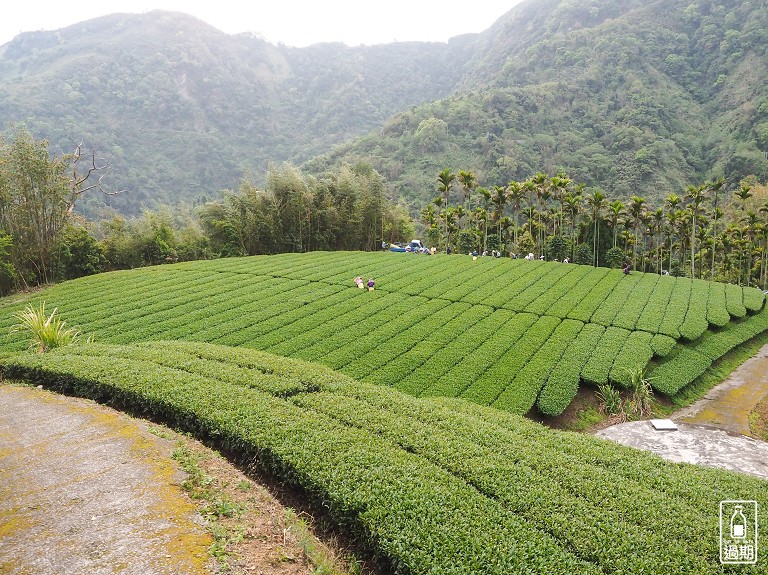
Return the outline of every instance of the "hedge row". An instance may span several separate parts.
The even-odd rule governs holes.
[[[667,395],[673,395],[702,375],[711,364],[734,348],[765,332],[768,328],[768,309],[764,309],[761,313],[745,317],[732,323],[727,329],[706,332],[699,340],[685,347],[679,346],[655,366],[651,369],[652,384],[656,390]]]
[[[537,406],[540,412],[549,416],[558,416],[568,407],[578,391],[581,371],[597,347],[605,328],[597,324],[585,324],[574,341],[566,349],[560,361],[554,367],[546,381],[537,399]]]
[[[555,329],[560,323],[559,319],[546,316],[536,316],[532,314],[518,314],[522,315],[530,315],[536,319],[535,323],[516,340],[508,351],[503,355],[479,377],[472,384],[461,396],[483,405],[493,405],[502,393],[511,385],[516,375],[528,362],[533,355],[545,344]],[[502,404],[507,408],[511,407],[510,402],[506,401]]]
[[[596,385],[602,385],[608,383],[610,373],[616,358],[621,352],[624,347],[624,344],[630,334],[629,330],[613,327],[608,327],[603,333],[597,346],[590,357],[581,372],[582,379]]]
[[[73,345],[44,355],[21,353],[1,360],[3,374],[102,400],[194,433],[302,490],[341,529],[361,543],[388,571],[404,574],[480,573],[505,574],[699,573],[705,575],[729,572],[719,564],[717,542],[718,500],[760,498],[766,489],[765,481],[730,472],[664,462],[660,458],[593,437],[553,431],[525,419],[457,401],[417,399],[394,390],[356,382],[324,368],[259,352],[199,344],[163,342],[136,346]],[[760,530],[768,527],[765,515],[760,515]]]
[[[550,373],[539,362],[520,372],[532,356],[526,346],[537,339],[524,332],[541,317],[553,326],[566,319],[613,328],[603,333],[645,332],[631,337],[643,342],[641,348],[624,348],[624,341],[609,346],[607,340],[599,345],[601,358],[590,357],[579,367],[584,380],[599,382],[624,379],[625,367],[640,365],[650,353],[662,358],[671,353],[680,334],[693,342],[708,339],[710,324],[728,331],[739,324],[729,319],[762,307],[764,297],[757,289],[636,273],[625,276],[619,270],[537,261],[383,253],[321,252],[191,263],[92,276],[0,303],[0,349],[21,350],[27,345],[18,334],[8,335],[13,313],[29,301],[45,299],[49,309],[57,306],[68,322],[100,341],[116,343],[164,339],[181,339],[250,347],[319,362],[361,379],[398,387],[417,395],[457,394],[482,403],[494,403],[518,411],[531,402],[527,389],[544,389]],[[361,274],[377,278],[375,292],[353,288],[352,277]],[[572,382],[571,364],[559,359],[549,370]],[[525,311],[518,321],[492,322],[500,310]],[[732,337],[714,340],[719,350],[742,338],[737,331]],[[541,374],[534,386],[531,374]],[[522,321],[533,314],[534,322]]]
[[[576,339],[584,324],[575,320],[565,320],[559,323],[549,337],[539,347],[528,362],[518,371],[514,379],[493,403],[494,407],[523,415],[530,411],[536,402],[540,392],[553,369],[559,362],[564,352]]]

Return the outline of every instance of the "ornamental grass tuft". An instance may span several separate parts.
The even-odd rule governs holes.
[[[45,309],[44,300],[36,309],[29,305],[22,311],[13,315],[20,322],[11,327],[12,332],[24,331],[31,332],[31,336],[29,348],[36,348],[38,353],[43,353],[51,349],[72,344],[79,338],[80,334],[79,330],[66,326],[66,322],[56,315],[58,307],[54,309],[48,316]]]

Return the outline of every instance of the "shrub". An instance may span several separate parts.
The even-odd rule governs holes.
[[[37,348],[37,353],[43,353],[51,349],[71,344],[79,337],[80,332],[73,328],[66,327],[66,322],[56,315],[57,307],[47,316],[45,308],[44,300],[37,309],[27,305],[24,311],[13,314],[20,323],[13,326],[11,331],[22,331],[31,332],[30,348]]]

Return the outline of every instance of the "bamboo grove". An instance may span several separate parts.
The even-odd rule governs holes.
[[[524,181],[511,181],[505,186],[481,187],[471,171],[453,172],[447,168],[437,174],[436,185],[439,195],[419,213],[429,242],[446,250],[463,253],[498,249],[505,255],[534,254],[537,259],[564,260],[590,265],[617,267],[628,262],[634,270],[727,282],[766,289],[768,282],[768,188],[750,177],[742,181],[736,190],[728,190],[723,178],[689,187],[677,194],[670,194],[655,206],[648,199],[635,195],[625,201],[610,198],[599,189],[587,189],[563,173],[550,176],[540,172]]]

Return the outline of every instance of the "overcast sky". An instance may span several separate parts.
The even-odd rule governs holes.
[[[273,44],[282,43],[291,46],[306,46],[316,42],[337,41],[352,45],[386,43],[396,41],[445,41],[456,35],[483,31],[521,0],[473,0],[467,3],[444,0],[274,0],[265,1],[233,0],[103,0],[96,2],[64,2],[60,0],[14,0],[3,12],[0,22],[0,46],[21,32],[59,29],[81,21],[116,12],[141,13],[156,9],[179,11],[193,15],[227,33],[254,32]]]

